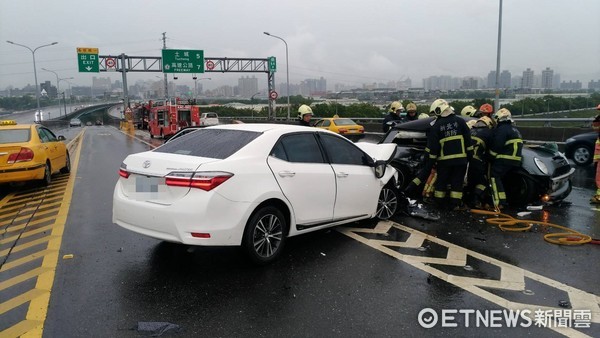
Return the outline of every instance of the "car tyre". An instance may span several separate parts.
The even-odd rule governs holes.
[[[52,179],[51,176],[52,173],[51,168],[49,163],[47,162],[45,166],[44,177],[40,182],[40,185],[44,187],[50,185]]]
[[[384,186],[381,191],[378,199],[376,217],[381,220],[386,220],[392,217],[396,213],[398,209],[399,195],[398,191],[392,182],[390,182]]]
[[[588,146],[584,144],[579,144],[574,147],[572,155],[572,158],[575,164],[579,166],[586,166],[592,163],[593,157],[593,150]]]
[[[66,174],[70,173],[71,169],[71,165],[69,152],[67,150],[66,155],[66,162],[64,167],[62,169],[61,167],[60,173],[65,174]]]
[[[534,201],[536,190],[535,183],[533,179],[522,173],[514,173],[508,175],[505,180],[503,180],[507,201],[512,207],[521,207],[525,206],[529,203],[536,202]]]
[[[242,245],[247,255],[252,262],[258,265],[265,265],[274,261],[280,256],[286,241],[287,226],[285,218],[282,212],[274,206],[265,206],[258,210],[252,215],[245,228]]]

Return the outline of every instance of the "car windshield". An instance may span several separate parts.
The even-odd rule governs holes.
[[[238,130],[216,129],[203,129],[192,133],[187,134],[169,142],[154,150],[157,152],[178,154],[203,157],[220,159],[224,159],[230,156],[239,150],[262,134],[258,132]]]
[[[0,144],[28,142],[30,138],[30,129],[12,129],[10,130],[0,130]]]
[[[340,119],[335,119],[334,121],[337,126],[343,126],[356,125],[356,124],[353,120],[344,118]]]

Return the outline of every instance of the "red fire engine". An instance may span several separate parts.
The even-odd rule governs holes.
[[[158,136],[166,138],[174,134],[182,128],[185,127],[199,125],[200,119],[200,110],[198,105],[184,104],[178,101],[174,102],[159,100],[161,101],[150,102],[150,107],[148,123],[148,128],[151,138]]]

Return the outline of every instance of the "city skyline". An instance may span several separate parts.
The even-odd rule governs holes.
[[[410,78],[414,86],[429,76],[482,77],[495,68],[498,21],[498,2],[461,0],[383,1],[365,6],[364,2],[331,0],[326,3],[310,0],[299,3],[266,0],[199,3],[185,0],[176,3],[179,10],[155,20],[157,10],[168,10],[172,3],[159,0],[152,2],[134,0],[123,3],[115,0],[88,3],[67,0],[55,3],[24,0],[17,2],[1,2],[0,10],[0,90],[10,85],[20,87],[35,83],[30,50],[6,43],[7,39],[33,48],[53,42],[59,44],[38,50],[36,54],[38,82],[53,81],[53,74],[40,69],[45,68],[56,72],[62,78],[74,77],[73,83],[90,86],[91,75],[77,72],[76,47],[96,47],[103,55],[136,55],[159,56],[162,45],[162,33],[166,32],[166,48],[181,49],[202,49],[208,57],[277,57],[276,83],[286,81],[285,69],[289,67],[290,83],[298,83],[304,79],[325,77],[329,84],[329,91],[338,83],[356,87],[366,84],[396,82]],[[501,68],[516,74],[529,67],[539,72],[549,66],[566,81],[579,80],[583,83],[600,78],[600,41],[596,34],[600,29],[600,23],[594,15],[600,11],[600,2],[593,0],[570,1],[558,0],[550,4],[541,0],[529,0],[517,2],[504,1]],[[237,82],[238,74],[209,73],[213,81],[204,85],[207,89]],[[154,78],[154,74],[130,73],[127,78],[129,83]],[[102,25],[90,24],[86,15],[69,15],[73,9],[94,14],[94,19]],[[289,66],[286,61],[286,49],[283,42],[265,35],[264,30],[281,37],[289,44]],[[99,73],[115,81],[120,77],[119,73]],[[577,19],[575,24],[563,24],[565,16]],[[266,76],[256,73],[259,83],[266,83]],[[223,18],[227,18],[227,25],[223,27]],[[16,18],[26,18],[27,24]]]

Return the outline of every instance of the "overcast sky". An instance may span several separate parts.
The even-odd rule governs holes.
[[[32,56],[29,50],[4,42],[8,40],[33,48],[56,41],[58,45],[43,48],[35,52],[39,82],[56,80],[56,76],[40,68],[55,70],[61,78],[74,77],[71,83],[89,86],[94,75],[120,80],[120,73],[78,74],[76,47],[97,47],[102,55],[123,53],[134,56],[160,56],[162,32],[166,32],[168,49],[202,49],[208,57],[277,57],[276,83],[285,82],[285,47],[282,41],[263,35],[264,30],[283,38],[288,42],[290,82],[295,83],[308,78],[325,77],[331,90],[336,82],[359,86],[363,83],[396,81],[410,77],[414,86],[422,86],[421,79],[432,75],[471,76],[486,77],[496,66],[499,0],[389,0],[367,1],[345,0],[219,0],[215,1],[181,0],[126,0],[76,1],[2,0],[0,4],[0,90],[10,86],[19,87],[34,83]],[[561,74],[561,80],[581,80],[586,87],[589,80],[600,80],[600,0],[503,0],[503,11],[501,69],[508,69],[514,76],[531,67],[538,76],[546,66]],[[209,89],[224,84],[235,85],[242,74],[211,73],[212,81],[203,81],[204,87]],[[155,79],[156,74],[129,73],[128,81],[131,85],[138,80]],[[266,75],[257,73],[260,87],[266,87]]]

